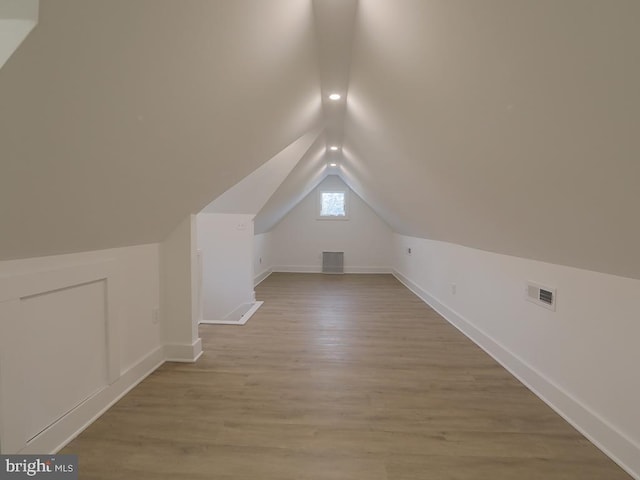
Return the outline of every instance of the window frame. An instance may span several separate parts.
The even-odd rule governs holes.
[[[318,191],[316,205],[316,220],[335,220],[342,221],[349,220],[349,193],[347,189],[342,189],[339,188],[335,189],[319,189]],[[322,197],[324,193],[340,193],[344,195],[344,206],[345,216],[321,215],[322,209]]]

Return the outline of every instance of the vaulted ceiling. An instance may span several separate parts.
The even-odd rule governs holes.
[[[279,180],[260,190],[260,201],[246,203],[257,212],[256,231],[267,231],[329,172],[337,173],[399,233],[455,243],[492,251],[640,279],[640,225],[638,221],[640,160],[640,3],[635,0],[233,0],[48,0],[40,4],[39,24],[0,71],[0,260],[160,241],[187,215],[214,204],[228,206],[235,192],[253,191],[249,183],[273,172]],[[343,95],[336,103],[327,98],[333,91]],[[329,144],[341,147],[338,152],[326,151]]]

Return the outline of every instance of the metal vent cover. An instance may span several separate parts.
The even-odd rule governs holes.
[[[547,287],[534,282],[528,281],[526,288],[526,299],[531,302],[548,309],[554,311],[556,310],[556,289]]]
[[[322,252],[322,273],[335,274],[344,274],[344,252]]]
[[[544,289],[540,289],[539,294],[539,300],[550,305],[554,304],[553,303],[553,292]]]

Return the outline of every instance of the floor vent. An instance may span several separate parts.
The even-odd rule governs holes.
[[[344,252],[322,252],[322,273],[335,274],[340,274],[344,273]]]

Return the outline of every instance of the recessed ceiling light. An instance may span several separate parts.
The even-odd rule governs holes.
[[[337,93],[334,93],[329,95],[329,99],[334,100],[339,100],[341,97],[341,95]]]
[[[330,163],[329,166],[332,167],[337,167],[337,163]]]
[[[336,151],[338,150],[338,146],[331,146],[330,149],[332,151]]]

